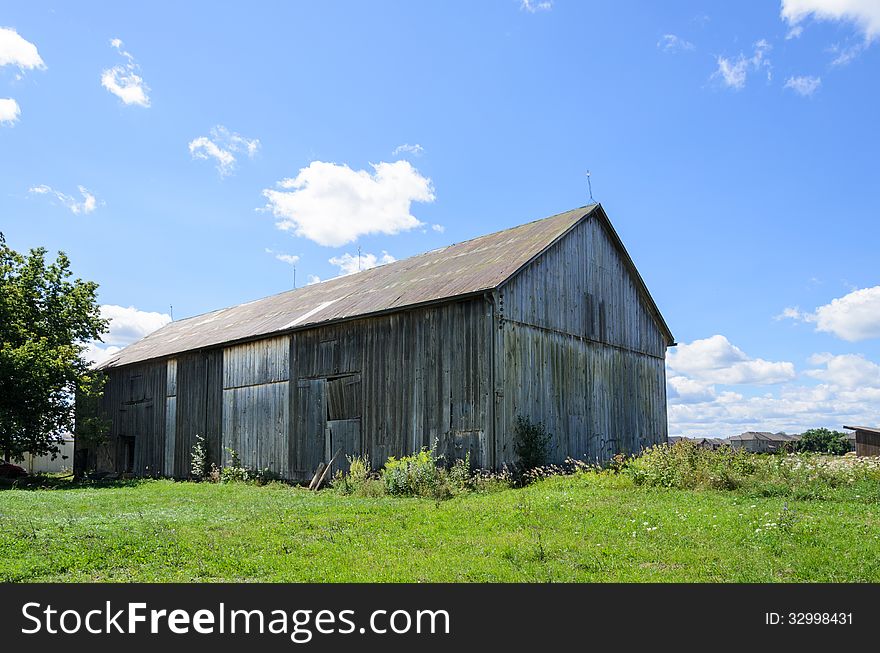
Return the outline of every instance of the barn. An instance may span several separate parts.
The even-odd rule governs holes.
[[[493,469],[515,459],[512,432],[517,414],[543,422],[553,436],[551,447],[554,462],[571,457],[596,461],[666,441],[665,351],[675,340],[601,205],[594,204],[375,268],[171,323],[124,349],[102,364],[108,383],[97,408],[77,407],[101,414],[109,430],[100,446],[77,440],[76,471],[126,472],[146,476],[188,477],[196,435],[206,438],[209,459],[222,465],[233,448],[247,468],[269,469],[289,480],[304,481],[336,451],[370,457],[373,466],[433,444],[450,460],[470,452],[473,465]]]

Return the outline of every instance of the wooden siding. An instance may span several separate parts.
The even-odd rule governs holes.
[[[289,477],[289,335],[228,347],[223,350],[223,405],[221,422],[222,444],[224,460],[228,455],[227,448],[238,452],[243,466],[255,469],[269,469],[285,478]]]
[[[108,374],[107,384],[97,409],[109,423],[109,429],[105,443],[99,447],[90,449],[84,461],[85,469],[104,472],[126,471],[127,462],[123,438],[133,438],[134,448],[133,473],[142,476],[157,476],[163,474],[165,420],[166,406],[166,366],[164,361],[132,365]],[[86,470],[79,468],[78,473]]]
[[[515,416],[519,414],[544,423],[554,437],[551,446],[551,462],[561,463],[568,457],[592,461],[606,461],[618,452],[635,453],[645,447],[666,441],[665,365],[663,360],[554,332],[548,332],[521,325],[506,324],[503,331],[502,392],[498,402],[499,420],[496,459],[499,463],[516,460],[513,449],[513,429]]]
[[[435,444],[450,459],[471,450],[474,464],[486,464],[490,366],[489,324],[490,306],[483,298],[412,310],[294,333],[291,340],[292,404],[290,467],[293,476],[300,478],[310,475],[318,461],[326,459],[328,405],[327,382],[335,377],[359,374],[360,381],[349,388],[361,392],[359,407],[350,394],[344,400],[355,405],[347,410],[360,412],[361,451],[369,456],[374,467],[380,467],[390,455],[401,456]],[[356,449],[353,420],[336,426],[346,432],[338,437],[351,449]]]
[[[177,399],[177,370],[176,359],[171,359],[167,361],[166,380],[166,401],[164,447],[164,456],[162,472],[164,476],[171,477],[175,476],[175,464],[177,421],[176,405]]]
[[[655,320],[625,262],[602,223],[596,220],[588,220],[583,222],[499,290],[499,314],[501,318],[565,333],[658,357],[665,357],[666,344],[663,332]]]
[[[880,433],[871,431],[858,429],[856,432],[856,454],[859,456],[880,456]]]

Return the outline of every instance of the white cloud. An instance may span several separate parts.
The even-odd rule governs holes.
[[[805,371],[804,376],[820,381],[818,385],[790,384],[781,385],[778,391],[757,395],[729,391],[716,392],[715,388],[686,377],[671,375],[668,384],[670,434],[727,436],[748,430],[799,432],[814,427],[841,428],[844,423],[880,423],[880,366],[858,354],[835,355],[824,353],[812,356],[809,363],[819,367]]]
[[[106,304],[100,307],[102,317],[109,320],[109,330],[102,338],[103,342],[94,341],[87,344],[86,358],[98,365],[126,346],[135,342],[170,322],[171,318],[168,314],[142,311],[132,306],[127,307]]]
[[[880,285],[868,288],[855,290],[840,298],[835,298],[828,304],[819,307],[812,313],[803,312],[796,308],[786,308],[780,317],[793,319],[816,324],[816,331],[830,333],[844,340],[852,342],[880,338]]]
[[[713,385],[702,383],[694,379],[679,375],[670,375],[667,380],[668,394],[671,403],[698,403],[712,400],[715,396],[715,390]]]
[[[294,265],[300,260],[300,256],[293,255],[277,252],[271,249],[267,248],[265,250],[266,253],[271,254],[278,260],[282,262],[286,263],[290,265]]]
[[[819,77],[807,76],[800,76],[796,77],[791,77],[784,83],[784,88],[789,88],[800,95],[805,97],[812,96],[814,92],[818,89],[821,84],[821,80]]]
[[[307,275],[307,284],[305,285],[312,285],[321,282],[321,278],[316,275],[311,274]]]
[[[753,55],[747,58],[741,53],[734,59],[720,56],[716,58],[717,68],[711,78],[720,78],[724,85],[735,90],[740,90],[745,87],[749,71],[765,70],[769,81],[771,77],[771,63],[765,56],[773,48],[766,40],[762,39],[755,43]]]
[[[880,33],[880,3],[875,0],[782,0],[781,17],[793,27],[797,27],[806,19],[811,17],[816,20],[825,21],[845,21],[854,23],[867,41],[874,40]]]
[[[666,52],[672,52],[691,51],[695,49],[694,44],[674,34],[664,34],[657,43],[657,47]]]
[[[847,390],[869,387],[880,388],[880,366],[868,360],[862,354],[855,354],[833,355],[829,353],[814,354],[809,361],[815,365],[824,365],[825,369],[808,370],[805,375]]]
[[[673,371],[707,383],[730,384],[756,384],[760,385],[780,383],[793,379],[795,375],[794,365],[789,362],[776,362],[750,357],[744,352],[730,343],[724,335],[715,335],[705,339],[696,340],[689,344],[681,344],[670,351],[667,357],[667,366]]]
[[[834,66],[841,66],[847,64],[856,58],[866,49],[869,42],[865,41],[846,46],[842,46],[836,44],[827,49],[828,51],[836,55],[831,64]]]
[[[122,41],[117,38],[111,40],[111,46],[117,50],[128,62],[124,64],[119,64],[103,71],[101,77],[101,85],[110,92],[120,98],[125,105],[135,104],[144,107],[150,107],[150,100],[148,94],[149,88],[137,73],[139,67],[130,53],[122,49]]]
[[[421,156],[424,152],[424,148],[419,144],[409,145],[411,144],[403,144],[396,147],[392,152],[392,156],[397,156],[401,154],[410,154],[414,156]]]
[[[215,159],[217,169],[221,176],[225,176],[231,173],[235,167],[237,153],[246,153],[250,159],[254,156],[259,148],[261,142],[257,139],[248,139],[237,133],[231,132],[224,126],[218,125],[210,130],[210,137],[204,136],[199,137],[189,142],[188,147],[193,158],[207,160],[211,158]]]
[[[38,51],[36,46],[19,35],[15,29],[6,27],[0,27],[0,67],[7,65],[17,66],[19,70],[42,69],[47,68]]]
[[[358,256],[347,253],[329,259],[329,264],[339,267],[341,276],[347,275],[372,268],[389,263],[393,262],[397,259],[383,250],[381,257],[368,253],[362,253]]]
[[[552,0],[521,0],[520,9],[529,13],[536,13],[540,11],[548,11],[552,9],[553,4]]]
[[[12,125],[17,121],[20,115],[20,107],[15,99],[7,98],[0,98],[0,124],[5,125]]]
[[[413,229],[423,224],[410,213],[412,202],[433,202],[435,196],[431,180],[421,175],[408,161],[400,160],[393,163],[380,162],[372,165],[374,173],[364,170],[355,171],[346,165],[317,161],[300,170],[296,177],[278,182],[279,189],[264,189],[263,194],[268,200],[266,207],[278,218],[277,227],[326,246],[342,246],[368,234],[395,234]]]
[[[803,31],[803,26],[797,25],[790,28],[785,37],[786,40],[789,40],[798,38],[802,35]]]
[[[98,204],[97,198],[87,189],[80,185],[78,189],[82,197],[81,201],[74,197],[58,191],[47,185],[43,184],[29,188],[29,193],[40,195],[50,195],[54,197],[59,201],[75,215],[92,213],[96,208]]]
[[[440,224],[432,224],[431,227],[432,230],[441,234],[445,232],[445,226]]]
[[[823,384],[818,386],[795,385],[782,388],[778,393],[770,393],[758,396],[748,396],[733,392],[719,393],[709,401],[687,403],[677,402],[670,395],[669,416],[669,434],[730,436],[748,430],[796,433],[815,427],[841,428],[843,424],[857,423],[880,424],[880,388],[868,387],[851,390]]]

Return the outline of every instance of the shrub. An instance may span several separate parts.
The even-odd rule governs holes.
[[[214,465],[211,470],[212,478],[217,475],[219,482],[223,483],[246,482],[262,485],[281,480],[280,474],[267,467],[262,469],[254,469],[248,468],[242,465],[239,454],[234,450],[230,448],[225,448],[230,457],[226,465],[221,468],[217,471]]]
[[[434,447],[421,449],[418,453],[398,459],[392,456],[388,459],[382,472],[382,479],[387,494],[399,496],[416,496],[443,499],[453,496],[455,490],[464,489],[450,482],[450,472],[442,466],[443,457],[435,453],[436,442]],[[469,465],[469,456],[464,463],[460,463],[455,472],[456,483],[464,485],[465,476],[470,476]]]
[[[527,416],[517,415],[514,430],[514,452],[517,458],[518,465],[525,471],[546,465],[549,454],[549,445],[553,436],[547,432],[543,423],[533,423]]]
[[[818,428],[808,430],[802,434],[801,438],[793,444],[795,451],[801,452],[812,452],[825,453],[835,455],[843,455],[849,451],[849,446],[846,435],[842,432],[830,430],[826,428]]]
[[[191,474],[194,479],[199,480],[205,479],[208,473],[207,448],[205,438],[201,435],[196,434],[196,441],[191,450]]]
[[[385,491],[384,485],[372,471],[368,456],[346,456],[349,463],[349,470],[346,475],[342,470],[338,470],[331,481],[331,486],[343,493],[357,496],[374,497],[383,495]]]
[[[471,467],[470,452],[468,451],[463,459],[456,459],[448,471],[448,480],[450,485],[455,489],[459,491],[465,491],[473,489],[473,475],[471,471]]]
[[[250,480],[250,474],[249,470],[242,466],[238,453],[234,450],[227,447],[226,450],[230,457],[226,464],[220,470],[220,483],[243,482]]]
[[[740,449],[734,450],[726,446],[714,450],[706,449],[692,442],[681,440],[672,445],[661,445],[648,449],[640,456],[631,459],[622,465],[621,472],[630,475],[636,484],[685,489],[705,488],[722,489],[735,489],[741,485],[744,478],[754,473],[756,456]]]

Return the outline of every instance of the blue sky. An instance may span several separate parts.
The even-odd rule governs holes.
[[[17,250],[41,245],[70,254],[77,275],[97,281],[112,332],[90,352],[97,358],[162,325],[171,311],[179,318],[272,294],[298,285],[357,269],[358,247],[362,266],[408,256],[588,203],[585,171],[591,170],[594,197],[603,203],[680,344],[669,356],[670,433],[728,435],[749,429],[798,431],[811,426],[880,422],[880,284],[877,266],[880,36],[879,0],[789,0],[759,3],[498,1],[488,2],[414,2],[96,3],[5,2],[0,12],[0,230]]]

